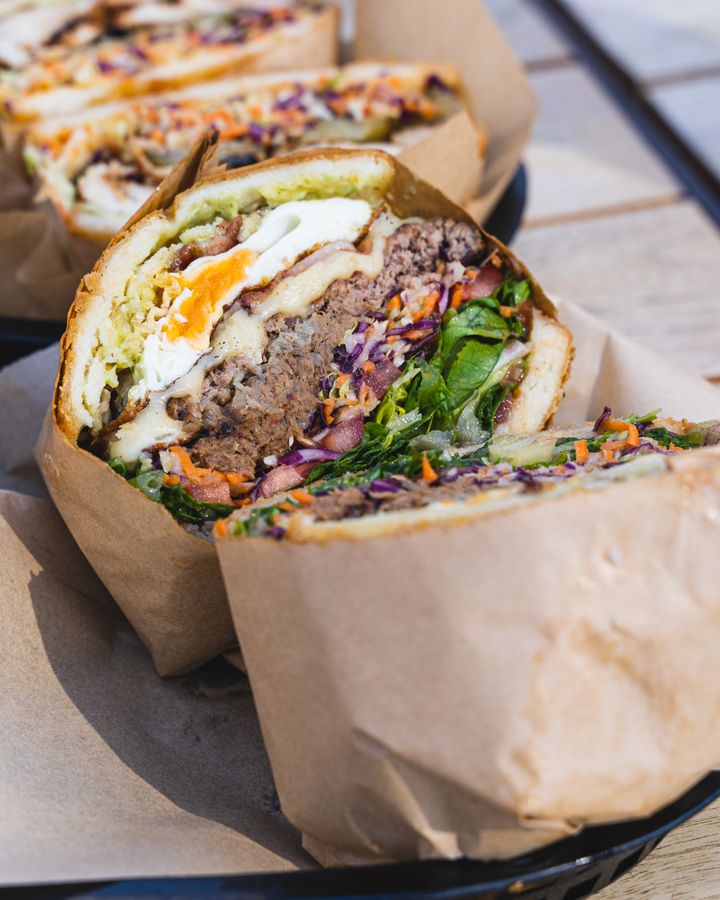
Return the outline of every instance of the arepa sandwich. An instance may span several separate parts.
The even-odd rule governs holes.
[[[426,139],[429,131],[466,108],[458,72],[450,65],[413,64],[391,65],[365,63],[338,68],[235,78],[197,84],[176,92],[92,108],[75,115],[41,121],[29,128],[24,138],[24,157],[28,170],[39,175],[41,194],[49,197],[72,232],[105,240],[117,232],[207,128],[218,132],[220,139],[218,162],[234,168],[309,145],[372,143],[396,154]],[[466,200],[479,184],[480,160],[486,140],[481,130],[470,144],[466,166],[468,177],[461,196],[451,199]]]
[[[230,73],[257,72],[308,65],[334,64],[336,48],[336,11],[333,7],[318,5],[310,7],[279,7],[266,10],[232,8],[220,15],[138,27],[103,35],[88,45],[68,46],[62,43],[44,48],[28,64],[0,72],[0,102],[4,119],[15,122],[26,122],[50,116],[66,115],[94,105],[154,91],[168,90]]]
[[[545,426],[560,401],[572,354],[572,340],[538,285],[505,247],[479,229],[467,214],[382,151],[319,149],[212,176],[178,195],[168,209],[147,214],[115,239],[82,284],[69,314],[53,414],[39,447],[40,460],[55,501],[83,549],[133,622],[149,613],[126,578],[127,566],[143,569],[155,582],[154,600],[164,611],[138,629],[149,644],[174,605],[184,604],[183,641],[191,646],[198,634],[186,624],[195,615],[205,624],[225,597],[207,596],[193,605],[176,573],[180,558],[185,572],[201,572],[192,559],[200,555],[208,567],[212,523],[273,495],[303,486],[319,464],[358,467],[357,456],[412,453],[415,438],[441,444],[466,458],[496,433],[532,432]],[[116,532],[124,535],[120,555],[108,560],[104,540]]]

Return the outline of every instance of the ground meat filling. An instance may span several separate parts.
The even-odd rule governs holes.
[[[383,271],[373,280],[359,273],[347,280],[334,282],[305,318],[279,317],[268,322],[269,340],[265,362],[258,370],[248,371],[244,358],[231,358],[207,374],[198,397],[174,399],[168,406],[168,414],[184,423],[185,432],[199,437],[188,449],[194,462],[200,466],[253,475],[263,457],[288,453],[290,437],[299,438],[307,429],[318,408],[318,393],[321,380],[332,361],[334,348],[341,343],[344,335],[364,315],[378,310],[389,295],[434,279],[439,260],[458,260],[466,263],[482,252],[482,238],[474,226],[447,219],[403,226],[386,241]]]
[[[473,472],[459,477],[453,481],[440,484],[431,484],[413,481],[403,477],[397,477],[393,480],[402,488],[394,493],[373,490],[371,486],[336,489],[325,495],[319,495],[314,498],[311,510],[316,521],[338,521],[350,518],[359,518],[379,512],[394,512],[420,508],[439,501],[466,499],[478,493],[477,477]]]

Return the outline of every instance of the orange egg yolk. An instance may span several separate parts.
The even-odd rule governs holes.
[[[162,329],[171,343],[181,338],[192,344],[205,346],[215,323],[215,312],[218,304],[233,286],[244,278],[248,268],[255,262],[259,254],[251,250],[241,250],[213,264],[208,263],[188,278],[182,279],[181,285],[192,292],[182,300]]]

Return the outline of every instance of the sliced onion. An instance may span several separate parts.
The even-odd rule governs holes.
[[[611,418],[612,412],[610,407],[605,406],[602,412],[595,422],[593,426],[593,431],[598,433],[604,430],[605,423]]]
[[[465,286],[465,296],[469,298],[491,297],[495,290],[501,286],[504,280],[504,276],[502,272],[490,263],[486,263],[479,271],[476,277]]]
[[[185,488],[194,499],[203,502],[232,505],[232,498],[230,492],[230,487],[228,481],[211,478],[205,478],[197,482],[192,482],[185,484]]]
[[[326,244],[297,262],[287,271],[286,275],[296,275],[318,262],[338,251],[355,251],[355,246],[350,242],[341,240]]]
[[[354,415],[353,417],[341,422],[330,429],[320,442],[320,446],[326,450],[333,451],[337,455],[355,447],[362,442],[364,434],[364,425],[362,415]]]
[[[317,447],[313,448],[304,448],[295,450],[279,459],[280,465],[295,466],[300,464],[321,462],[336,459],[341,453],[332,450]]]
[[[279,465],[266,474],[259,484],[259,494],[264,497],[269,497],[279,492],[290,489],[298,485],[304,481],[304,475],[290,465]]]
[[[376,365],[375,369],[364,377],[364,380],[372,391],[377,399],[382,399],[392,385],[401,374],[401,370],[390,360],[385,360]]]

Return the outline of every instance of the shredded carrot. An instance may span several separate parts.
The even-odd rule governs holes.
[[[575,442],[575,460],[578,464],[583,465],[586,463],[589,454],[588,449],[587,440],[579,440]]]
[[[636,425],[632,423],[628,423],[628,435],[627,442],[628,446],[633,447],[639,446],[640,442],[640,437],[638,429]]]
[[[163,484],[169,486],[174,486],[180,484],[181,479],[178,475],[174,474],[166,474],[163,478]]]
[[[399,295],[394,295],[388,304],[388,312],[392,312],[401,308],[402,304],[401,300]]]
[[[203,117],[208,125],[219,119],[225,122],[228,127],[229,127],[235,124],[235,119],[228,109],[219,109],[211,110],[205,113]]]
[[[680,447],[675,444],[671,442],[669,445],[669,449],[673,450],[674,451],[681,451],[685,449],[685,448]]]
[[[331,424],[333,420],[333,416],[332,414],[335,407],[335,402],[332,398],[328,398],[322,402],[322,413],[324,420],[327,424]]]
[[[510,306],[500,306],[499,309],[500,312],[503,317],[508,318],[512,316],[517,314],[517,308]]]
[[[244,136],[247,132],[247,126],[241,123],[239,124],[232,125],[220,130],[219,136],[221,140],[230,140],[235,138]]]
[[[464,292],[463,290],[463,286],[457,283],[453,288],[451,294],[450,308],[456,309],[460,306],[463,301]]]
[[[402,336],[408,340],[417,340],[425,336],[426,332],[423,330],[414,329],[406,333]]]
[[[418,321],[426,318],[431,315],[438,303],[440,296],[438,292],[433,292],[425,298],[422,308],[418,312],[413,315],[413,321]]]
[[[228,536],[228,527],[226,519],[217,519],[213,527],[213,533],[215,537],[219,537],[223,538]]]
[[[307,490],[303,489],[297,489],[290,492],[290,497],[303,505],[307,505],[312,503],[312,496]]]
[[[278,509],[285,511],[293,511],[296,507],[290,502],[285,501],[280,503]]]
[[[225,473],[225,478],[231,486],[239,486],[243,484],[247,481],[246,477],[240,473]]]
[[[618,420],[609,419],[605,424],[606,429],[615,432],[628,432],[627,440],[621,443],[631,447],[637,447],[640,443],[640,437],[638,429],[635,424]]]
[[[150,139],[154,142],[160,144],[164,144],[165,136],[162,130],[158,128],[152,130],[150,135]]]
[[[438,475],[427,458],[427,454],[422,454],[422,476],[424,482],[431,484],[438,480]]]
[[[339,388],[343,386],[349,379],[349,375],[345,373],[342,373],[336,377],[336,384]]]
[[[367,360],[362,364],[362,368],[364,372],[368,374],[374,371],[375,365],[371,360]]]
[[[169,449],[178,459],[185,475],[192,480],[202,476],[202,470],[198,470],[192,462],[188,453],[183,447],[178,446],[174,446]]]
[[[391,335],[386,338],[386,343],[391,344],[396,342],[398,338],[398,335]]]
[[[607,441],[601,448],[601,453],[604,459],[608,462],[616,462],[614,452],[623,448],[627,445],[625,441]]]

